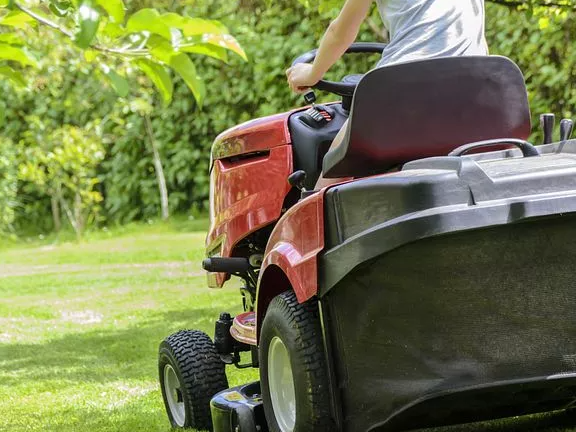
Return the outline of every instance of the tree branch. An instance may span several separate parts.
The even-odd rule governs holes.
[[[71,39],[74,39],[74,34],[68,29],[59,25],[56,23],[38,14],[14,1],[14,6],[24,13],[28,15],[38,22],[51,28],[56,30]],[[146,56],[150,53],[145,49],[119,49],[106,47],[98,44],[90,45],[91,49],[106,53],[135,57],[141,57]]]
[[[70,38],[73,38],[73,34],[68,30],[51,21],[46,18],[41,16],[19,4],[14,1],[14,6],[21,11],[34,19],[42,24],[43,24],[56,30]]]

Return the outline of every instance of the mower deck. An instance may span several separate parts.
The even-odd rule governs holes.
[[[546,376],[526,380],[506,381],[435,393],[421,398],[391,415],[388,419],[370,428],[369,431],[395,431],[444,426],[485,420],[540,413],[571,408],[576,404],[576,374],[561,374],[556,376]],[[211,402],[212,417],[214,424],[214,432],[268,432],[264,416],[259,381],[248,384],[225,390],[214,396]]]
[[[397,412],[383,423],[373,427],[370,431],[408,430],[426,427],[433,427],[487,420],[546,412],[570,408],[576,403],[576,374],[564,374],[566,375],[548,376],[525,380],[499,382],[484,386],[478,386],[451,391],[443,392],[419,399],[409,406]]]
[[[213,397],[210,404],[211,409],[214,432],[268,432],[268,428],[266,422],[263,409],[262,400],[260,396],[260,382],[254,382],[222,391]]]

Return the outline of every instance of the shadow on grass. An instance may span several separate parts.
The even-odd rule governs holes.
[[[119,330],[103,329],[69,335],[40,344],[16,344],[0,346],[0,355],[4,371],[9,372],[0,381],[0,387],[17,386],[24,381],[76,383],[104,383],[122,380],[155,380],[157,376],[157,351],[159,343],[172,332],[185,328],[197,328],[212,334],[214,321],[222,309],[221,305],[216,307],[190,310],[171,310],[152,315],[135,326]],[[74,408],[73,420],[63,418],[61,424],[50,424],[51,429],[64,431],[73,430],[80,424],[90,431],[92,426],[98,431],[143,430],[169,430],[164,414],[141,403],[141,398],[135,397],[133,402],[106,412],[106,416],[102,416],[103,412],[83,407]],[[572,430],[576,416],[561,412],[548,414],[426,430],[430,432],[515,432]],[[158,394],[154,393],[143,397],[159,398]]]
[[[119,330],[104,329],[72,334],[40,344],[20,344],[0,345],[0,358],[3,364],[3,369],[11,373],[0,380],[0,387],[21,384],[23,380],[32,380],[94,382],[101,383],[123,379],[136,379],[149,378],[157,374],[156,367],[158,344],[172,332],[186,328],[202,329],[212,336],[214,323],[222,307],[188,310],[173,310],[154,315],[135,326]]]

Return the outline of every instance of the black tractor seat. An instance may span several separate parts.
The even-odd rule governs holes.
[[[364,76],[354,94],[347,133],[342,144],[325,155],[323,162],[324,176],[329,178],[348,177],[362,177],[383,173],[392,167],[416,159],[446,155],[459,146],[474,142],[502,138],[527,139],[531,130],[531,124],[527,93],[522,73],[511,60],[500,56],[472,56],[468,57],[451,57],[409,62],[375,69]]]

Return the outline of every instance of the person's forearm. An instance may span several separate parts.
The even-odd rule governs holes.
[[[326,32],[321,40],[316,57],[313,64],[313,70],[314,76],[320,80],[335,62],[336,63],[354,41],[358,33],[357,29],[342,29],[342,24],[336,20],[331,23]]]
[[[345,52],[357,37],[361,24],[367,15],[373,0],[346,0],[346,1],[339,15],[329,26],[320,43],[315,61],[313,62],[312,72],[315,78],[320,80],[328,70]]]

